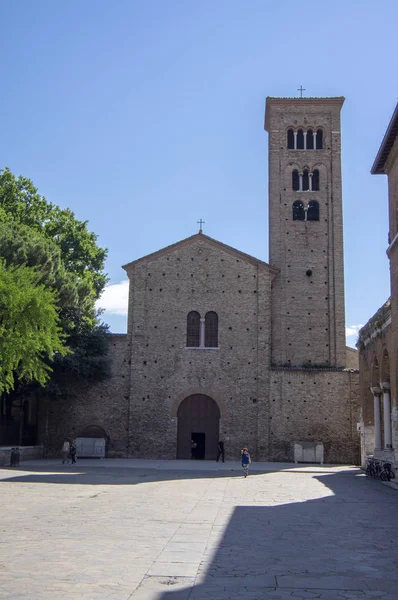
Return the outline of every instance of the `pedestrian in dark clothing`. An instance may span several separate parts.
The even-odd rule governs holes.
[[[76,454],[77,450],[74,442],[73,440],[70,444],[70,452],[69,450],[71,460],[71,464],[76,464]]]
[[[224,443],[223,441],[219,441],[218,446],[218,453],[216,461],[218,462],[221,455],[222,459],[223,464],[225,461],[225,456]]]
[[[241,459],[242,465],[244,472],[244,477],[246,478],[248,474],[249,466],[251,462],[250,454],[249,453],[247,448],[243,448],[241,452]]]
[[[20,453],[19,448],[12,448],[10,456],[10,466],[13,467],[18,467],[20,462]]]
[[[196,458],[196,454],[197,444],[194,440],[191,440],[191,459],[195,459]]]

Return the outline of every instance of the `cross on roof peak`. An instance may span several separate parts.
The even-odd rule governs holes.
[[[303,95],[303,91],[306,91],[306,89],[302,87],[302,86],[301,84],[300,88],[299,88],[296,90],[300,92],[300,96],[302,99]]]
[[[202,225],[205,224],[205,220],[204,222],[201,218],[199,222],[198,220],[197,222],[200,226],[199,231],[199,233],[203,233],[202,229]]]

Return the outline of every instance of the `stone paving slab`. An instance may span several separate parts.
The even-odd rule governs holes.
[[[278,600],[316,598],[323,600],[398,600],[398,511],[395,491],[365,477],[358,468],[265,463],[256,466],[247,479],[242,478],[240,464],[201,463],[197,461],[126,461],[80,461],[75,467],[59,465],[59,461],[31,461],[18,469],[0,469],[0,492],[4,509],[0,533],[0,600],[166,600]]]

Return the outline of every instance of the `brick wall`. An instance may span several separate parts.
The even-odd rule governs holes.
[[[270,460],[293,461],[293,442],[298,441],[324,442],[325,463],[345,463],[358,464],[360,456],[360,436],[357,430],[360,410],[358,373],[353,371],[325,371],[305,369],[295,370],[284,370],[280,369],[271,371],[270,405],[269,420]]]
[[[71,384],[66,398],[61,399],[49,398],[41,403],[39,423],[40,423],[39,436],[40,442],[45,444],[46,456],[53,456],[60,455],[62,444],[65,437],[72,438],[79,437],[85,428],[91,425],[100,426],[108,435],[107,456],[126,456],[128,452],[128,431],[127,433],[129,402],[129,372],[127,335],[109,334],[109,340],[112,377],[104,381],[91,386]]]

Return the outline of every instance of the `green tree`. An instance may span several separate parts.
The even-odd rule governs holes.
[[[42,386],[48,381],[51,371],[50,362],[54,360],[54,356],[66,356],[69,351],[65,343],[65,336],[59,324],[56,292],[50,289],[40,282],[40,276],[35,269],[23,265],[6,267],[4,260],[0,260],[0,393],[8,392],[14,389],[16,380],[22,382],[36,382]]]
[[[52,240],[60,250],[60,256],[67,272],[78,277],[81,289],[85,291],[86,304],[84,309],[87,318],[95,319],[94,314],[94,303],[99,297],[106,283],[106,276],[103,271],[107,252],[97,245],[97,236],[93,233],[88,231],[87,222],[79,221],[70,209],[62,209],[48,201],[38,193],[31,180],[21,176],[15,177],[8,168],[0,171],[0,222],[12,222],[24,225],[40,233],[46,238]]]
[[[106,377],[109,372],[107,353],[107,326],[99,324],[95,303],[107,282],[103,270],[106,251],[98,246],[96,235],[88,231],[86,222],[78,221],[70,209],[62,209],[43,198],[28,178],[14,176],[8,168],[0,172],[0,255],[7,265],[25,265],[35,268],[40,283],[56,293],[60,327],[66,336],[68,348],[72,351],[67,355],[57,354],[53,363],[51,378],[47,385],[57,392],[63,387],[69,376],[89,380],[97,380]]]

